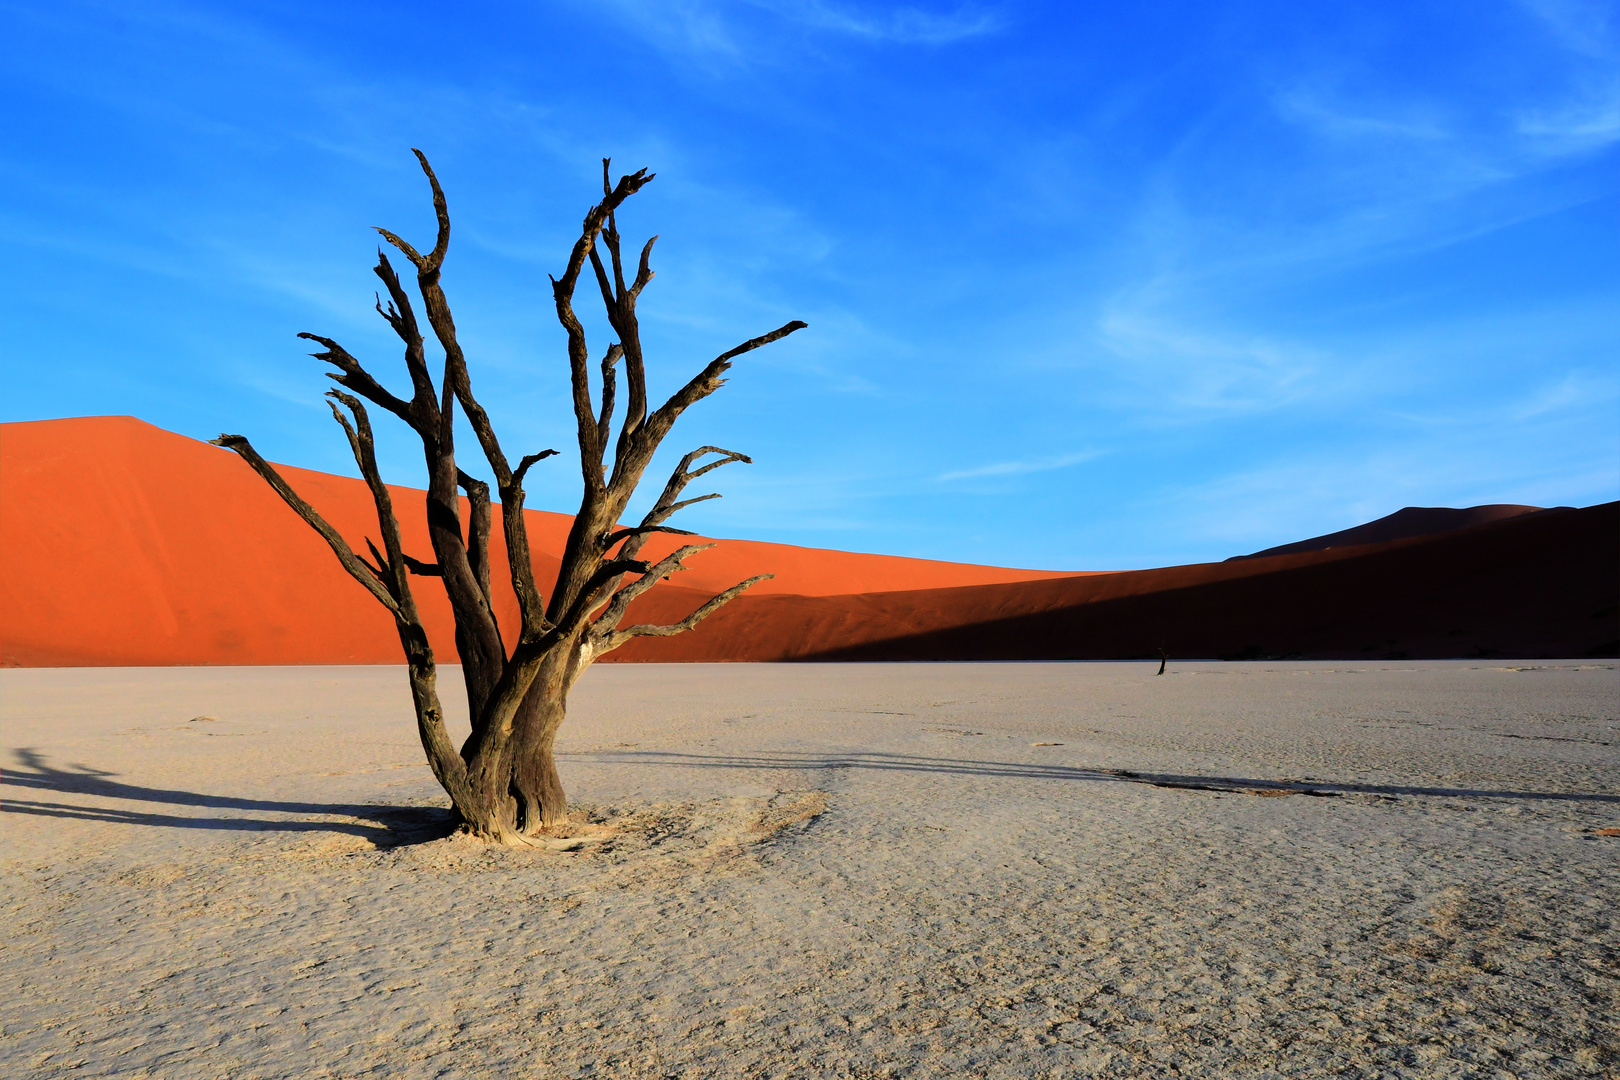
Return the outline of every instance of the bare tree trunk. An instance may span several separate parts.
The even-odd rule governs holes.
[[[511,765],[511,790],[518,804],[517,831],[529,834],[564,821],[567,815],[567,803],[554,755],[556,735],[565,717],[568,687],[556,656],[550,658],[525,697],[518,713],[514,732]]]
[[[720,355],[657,409],[649,412],[636,303],[653,276],[649,261],[655,237],[644,246],[632,278],[627,284],[616,224],[616,208],[653,178],[644,169],[610,184],[609,161],[603,160],[603,200],[587,214],[562,277],[553,279],[553,300],[566,335],[584,491],[548,603],[535,583],[524,513],[526,470],[557,451],[526,454],[513,469],[474,391],[439,277],[451,234],[447,202],[426,157],[414,151],[431,186],[439,229],[434,248],[425,255],[388,230],[376,230],[416,266],[418,292],[432,332],[445,356],[441,378],[435,386],[411,298],[382,252],[375,270],[390,296],[376,308],[402,341],[413,392],[408,401],[389,392],[333,339],[301,333],[324,348],[313,355],[338,369],[328,375],[351,392],[327,393],[376,503],[382,551],[367,537],[370,562],[354,550],[240,435],[222,435],[214,442],[239,453],[330,546],[344,568],[392,614],[405,653],[419,733],[430,766],[468,831],[492,841],[516,843],[566,819],[567,805],[553,750],[571,687],[594,659],[636,637],[683,633],[765,576],[750,578],[713,597],[677,624],[620,626],[632,602],[709,545],[687,545],[651,565],[637,557],[653,532],[689,535],[664,524],[676,511],[719,495],[680,499],[688,482],[747,456],[707,445],[683,456],[656,503],[636,527],[618,524],[656,450],[684,410],[717,390],[735,358],[805,327],[796,320]],[[422,442],[429,479],[425,509],[434,563],[404,553],[390,494],[378,472],[369,417],[360,397],[382,407],[409,425]],[[463,669],[473,730],[458,754],[448,739],[437,689],[435,660],[411,592],[410,576],[440,578],[455,617],[455,644]],[[492,516],[489,484],[462,471],[454,454],[455,411],[459,405],[477,438],[502,502],[502,536],[521,625],[510,648],[495,620],[490,567]],[[601,410],[594,405],[585,332],[573,309],[574,291],[586,262],[590,262],[616,340],[600,360]],[[616,442],[611,439],[620,359],[628,378],[625,410]],[[458,490],[466,493],[469,520],[462,520]]]

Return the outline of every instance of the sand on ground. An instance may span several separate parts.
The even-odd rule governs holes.
[[[0,1072],[13,1077],[553,1077],[1614,1076],[1620,1069],[1620,671],[1610,662],[1186,663],[1157,678],[1149,664],[645,665],[594,669],[579,686],[560,748],[578,815],[570,842],[533,852],[492,849],[442,830],[442,799],[420,758],[401,670],[390,668],[0,670],[4,763]]]

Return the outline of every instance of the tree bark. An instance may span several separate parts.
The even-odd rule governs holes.
[[[524,699],[518,714],[511,763],[511,791],[516,803],[515,829],[521,834],[530,835],[566,820],[568,808],[562,782],[555,763],[554,749],[557,733],[565,718],[568,689],[559,673],[544,668]]]

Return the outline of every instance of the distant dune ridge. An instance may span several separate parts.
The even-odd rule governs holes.
[[[943,660],[1098,659],[1141,657],[1315,657],[1612,656],[1620,652],[1620,503],[1554,513],[1533,507],[1409,508],[1364,526],[1219,563],[1107,574],[1019,570],[727,540],[636,603],[633,621],[667,621],[684,616],[708,596],[756,572],[777,573],[685,636],[637,639],[610,661]],[[342,571],[323,542],[232,454],[125,416],[0,424],[0,665],[15,667],[232,664],[355,664],[402,662],[387,613]],[[374,510],[360,480],[287,467],[287,480],[354,543],[376,533]],[[570,520],[567,515],[526,510],[540,582],[552,579]],[[436,649],[446,663],[454,659],[451,613],[435,581],[418,580],[417,596]],[[407,552],[429,554],[418,492],[396,488]],[[509,596],[496,604],[503,630],[515,628],[516,606]],[[504,552],[496,549],[493,571],[502,580]]]
[[[1385,517],[1341,531],[1267,549],[1248,555],[1234,556],[1232,560],[1257,558],[1427,536],[1481,525],[1533,513],[1546,513],[1573,509],[1569,507],[1546,508],[1516,504],[1491,504],[1461,509],[1444,507],[1406,507]]]

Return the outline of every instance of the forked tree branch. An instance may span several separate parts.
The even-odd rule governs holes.
[[[719,377],[730,368],[732,359],[781,339],[808,326],[803,321],[794,320],[771,332],[749,340],[716,358],[701,372],[668,399],[665,404],[649,417],[638,434],[656,447],[684,410],[716,391],[725,381]]]
[[[615,558],[622,559],[636,559],[651,534],[660,533],[689,536],[694,534],[689,531],[667,527],[661,524],[678,511],[693,504],[721,496],[717,493],[677,502],[676,498],[691,480],[723,465],[738,461],[751,464],[751,459],[746,455],[712,446],[705,446],[686,454],[677,465],[659,498],[639,526],[603,533],[597,545],[604,554],[620,543],[625,544]],[[609,608],[617,615],[599,617],[598,622],[610,627],[617,625],[629,600],[660,579],[662,574],[651,578],[615,608]],[[581,593],[587,600],[587,610],[595,610],[606,593],[618,588],[621,582],[621,578],[613,580],[594,597],[588,592]],[[694,461],[710,453],[721,455],[720,459],[709,463],[696,470],[690,468]],[[682,548],[687,554],[703,548]]]
[[[505,662],[489,596],[487,568],[481,575],[474,562],[487,559],[487,529],[482,550],[469,555],[467,539],[463,537],[456,496],[458,474],[453,457],[453,406],[457,381],[447,345],[446,375],[438,401],[426,365],[422,339],[409,297],[381,251],[375,271],[391,295],[388,307],[376,306],[405,345],[406,362],[415,393],[408,404],[382,387],[347,351],[330,339],[311,334],[299,335],[327,346],[325,353],[314,354],[340,369],[334,380],[403,418],[422,439],[429,471],[428,518],[438,566],[457,618],[458,644],[477,654],[471,659],[484,668]],[[440,230],[434,250],[425,257],[394,233],[378,230],[416,265],[422,296],[436,329],[446,323],[451,345],[455,344],[453,326],[437,280],[449,239],[449,220],[443,193],[420,151],[416,153],[430,180]],[[409,571],[407,564],[398,562],[401,576]],[[475,515],[473,544],[479,543]]]
[[[367,563],[367,567],[387,585],[389,561],[376,547],[374,543],[369,536],[365,538],[367,547],[372,557],[372,561]],[[359,557],[365,562],[364,556]]]
[[[411,148],[430,181],[438,228],[435,248],[426,256],[422,256],[406,241],[385,229],[374,227],[376,231],[408,257],[421,273],[437,274],[441,266],[447,251],[450,233],[450,226],[446,198],[422,150]]]
[[[609,251],[613,269],[613,284],[611,290],[599,257],[593,247],[591,257],[610,322],[622,345],[626,359],[628,390],[627,408],[615,455],[615,474],[619,471],[632,447],[632,438],[646,418],[647,407],[644,359],[640,339],[636,306],[639,295],[654,275],[650,267],[650,253],[658,237],[651,237],[643,247],[635,283],[627,288],[625,284],[619,234],[616,225],[616,214],[610,211],[602,235],[602,241]],[[603,195],[609,194],[610,159],[603,158]]]
[[[684,560],[694,554],[718,546],[713,543],[698,545],[684,545],[654,564],[640,563],[643,569],[639,578],[615,592],[606,601],[606,606],[593,622],[593,633],[599,635],[612,631],[623,618],[630,603],[637,597],[649,590],[672,574],[684,569]],[[602,604],[602,599],[588,605],[587,610],[593,611]],[[618,579],[612,579],[609,587],[617,587]]]
[[[502,522],[512,586],[518,601],[523,634],[533,635],[541,632],[545,624],[543,600],[535,582],[523,506],[522,480],[529,466],[555,452],[551,450],[524,458],[516,471],[511,468],[487,414],[474,395],[452,315],[441,285],[441,269],[451,233],[446,200],[431,165],[420,150],[413,150],[431,187],[439,232],[434,250],[425,257],[400,237],[384,229],[376,230],[411,260],[418,270],[418,285],[430,324],[445,353],[444,394],[440,431],[444,446],[450,446],[449,401],[451,394],[461,406],[493,472],[503,507]],[[469,566],[484,597],[489,619],[493,621],[487,554],[487,531],[483,552],[468,551]],[[408,299],[400,289],[394,303],[401,317],[409,311]],[[395,297],[397,279],[383,278]],[[383,258],[378,273],[387,264]]]
[[[639,324],[635,308],[641,292],[655,275],[650,268],[650,253],[659,236],[655,235],[644,244],[635,283],[627,290],[621,289],[621,305],[629,314],[621,321],[626,325],[620,330],[621,336],[627,334],[631,343],[626,350],[626,368],[629,387],[626,416],[616,451],[616,469],[630,451],[632,438],[646,420],[647,406],[645,363],[639,336]]]
[[[522,458],[518,467],[513,473],[513,483],[520,485],[529,468],[535,463],[558,454],[555,449],[548,449],[537,453],[526,455]]]
[[[258,454],[246,437],[232,434],[222,434],[210,444],[231,450],[240,456],[272,487],[285,503],[319,534],[329,545],[346,571],[392,613],[399,615],[400,606],[387,587],[353,551],[340,534],[309,504],[297,495],[273,467]]]
[[[706,501],[724,497],[719,493],[712,493],[683,500],[670,505],[667,510],[667,514],[671,516],[676,513],[690,506]]]
[[[405,361],[414,389],[412,405],[418,419],[413,424],[419,435],[436,438],[436,425],[438,418],[438,393],[427,367],[421,334],[415,317],[413,305],[385,253],[378,248],[378,261],[373,271],[384,284],[392,299],[385,310],[379,298],[376,307],[405,345]]]
[[[234,451],[265,479],[290,507],[325,539],[347,571],[391,611],[409,664],[419,737],[434,775],[457,807],[472,806],[466,766],[449,739],[437,693],[434,656],[408,584],[406,562],[390,495],[378,471],[369,419],[360,401],[337,390],[328,393],[354,412],[354,426],[333,406],[333,412],[349,440],[357,462],[372,493],[385,546],[387,578],[381,580],[324,518],[299,496],[243,436],[223,434],[212,443]],[[382,570],[385,558],[367,538],[368,545]]]
[[[682,508],[722,496],[716,493],[682,501],[675,500],[692,480],[731,462],[753,463],[747,455],[713,446],[704,446],[688,453],[677,464],[658,499],[638,527],[609,534],[603,538],[603,549],[607,550],[620,540],[629,540],[619,557],[634,558],[652,532],[665,531],[691,535],[683,530],[664,529],[661,525]],[[722,455],[719,459],[709,463],[694,471],[690,469],[694,461],[711,453]]]
[[[329,378],[396,415],[414,428],[418,424],[411,405],[391,393],[378,382],[336,340],[301,331],[297,337],[322,344],[326,351],[311,353],[312,357],[337,367],[340,373],[327,373]]]
[[[662,625],[642,624],[634,625],[618,632],[630,637],[645,636],[672,636],[689,630],[746,590],[763,581],[773,579],[775,575],[767,573],[753,576],[731,587],[710,599],[680,622],[675,624]]]
[[[367,544],[378,564],[386,573],[385,584],[400,606],[399,615],[409,622],[418,622],[414,600],[409,585],[398,522],[392,506],[391,494],[381,478],[375,455],[374,437],[367,412],[359,400],[341,391],[333,390],[327,393],[333,416],[343,429],[350,444],[353,455],[372,494],[387,556],[381,555],[367,537]],[[350,423],[334,402],[341,402],[354,416],[354,425]]]
[[[600,545],[603,552],[608,552],[616,545],[624,540],[653,533],[661,533],[682,536],[697,535],[692,531],[661,525],[642,525],[636,527],[622,529],[606,535],[602,540]],[[704,498],[714,498],[720,496],[712,495]]]
[[[663,625],[639,624],[610,632],[595,640],[595,651],[599,655],[617,648],[636,637],[649,636],[665,637],[677,635],[693,629],[707,617],[757,583],[773,578],[774,574],[762,574],[750,578],[733,586],[709,600],[678,623]]]
[[[332,411],[345,432],[363,476],[372,493],[386,552],[390,589],[399,602],[395,615],[396,627],[410,667],[412,690],[416,703],[419,737],[434,775],[451,796],[454,805],[466,805],[469,794],[466,765],[449,739],[436,689],[436,664],[408,582],[408,556],[404,555],[397,517],[392,506],[391,494],[379,474],[370,419],[360,401],[340,391],[329,391],[327,395],[346,406],[354,416],[353,426],[334,405]],[[380,564],[384,561],[368,537],[367,544]]]
[[[660,236],[656,234],[647,240],[641,253],[636,280],[628,292],[628,296],[634,301],[646,286],[656,274],[649,268],[650,252]]]
[[[589,492],[599,492],[603,488],[602,465],[605,442],[597,440],[598,424],[591,400],[586,339],[583,327],[573,309],[572,301],[579,274],[588,258],[596,258],[594,248],[599,235],[618,205],[654,178],[644,169],[622,177],[614,189],[605,193],[603,199],[587,213],[562,278],[552,278],[555,305],[559,321],[567,333],[573,400],[581,452],[582,477]],[[616,305],[609,303],[610,320],[617,317]],[[634,376],[632,372],[632,397],[634,393]]]

